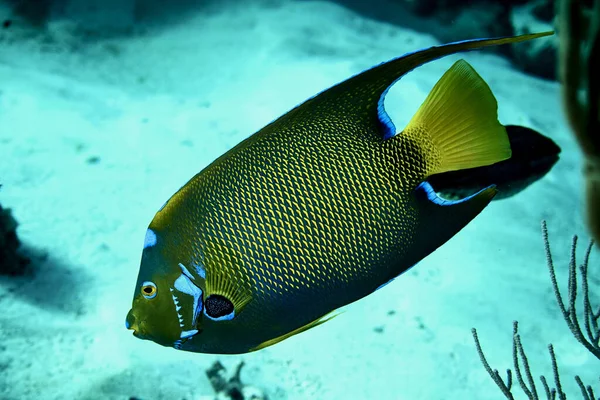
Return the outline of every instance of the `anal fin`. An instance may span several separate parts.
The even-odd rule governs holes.
[[[272,339],[266,341],[253,348],[250,349],[250,351],[256,351],[270,346],[280,342],[290,337],[308,330],[312,328],[322,324],[330,320],[341,313],[333,311],[311,322],[292,331],[285,334]]]
[[[486,207],[497,193],[495,186],[490,186],[466,198],[454,201],[440,198],[428,182],[423,182],[417,188],[414,194],[419,214],[419,223],[415,237],[414,245],[420,254],[414,254],[416,262],[430,254],[450,239],[461,230]]]

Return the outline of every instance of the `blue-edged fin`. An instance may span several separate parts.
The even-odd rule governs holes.
[[[466,61],[458,60],[438,81],[401,135],[417,143],[421,148],[425,156],[427,168],[426,175],[490,165],[510,158],[511,152],[509,139],[504,126],[498,121],[496,100],[488,85]]]
[[[445,200],[439,197],[428,182],[424,182],[417,187],[415,192],[418,214],[418,220],[417,231],[414,236],[415,240],[412,246],[414,250],[414,263],[427,256],[455,235],[483,210],[490,202],[497,193],[495,186],[488,187],[469,197],[456,201]]]
[[[439,58],[455,53],[480,49],[487,47],[522,42],[550,35],[554,32],[544,32],[540,33],[528,34],[519,36],[468,40],[436,46],[410,53],[400,57],[378,65],[326,90],[305,103],[305,108],[298,108],[276,121],[279,125],[295,122],[297,112],[306,112],[306,106],[310,109],[310,114],[321,122],[321,113],[326,113],[328,119],[334,117],[345,121],[349,117],[366,127],[361,134],[367,136],[371,139],[392,138],[396,133],[396,129],[383,107],[385,95],[390,86],[410,71],[419,66]]]
[[[438,196],[430,184],[425,181],[418,186],[413,194],[414,208],[417,213],[416,217],[417,223],[415,232],[411,237],[410,249],[397,264],[397,269],[390,271],[390,275],[384,280],[384,284],[379,286],[377,290],[419,262],[445,243],[463,228],[487,206],[497,193],[495,186],[490,186],[468,197],[456,201],[446,200]]]
[[[497,120],[497,102],[488,86],[469,64],[460,59],[440,79],[405,129],[399,136],[399,140],[411,140],[420,148],[426,162],[425,176],[442,172],[484,166],[510,158],[511,153],[509,140],[505,128]],[[437,249],[462,229],[486,207],[496,194],[496,186],[490,186],[467,198],[457,201],[450,201],[439,197],[429,183],[424,181],[415,189],[414,196],[417,226],[410,252],[404,261],[405,265],[412,265]]]
[[[312,328],[322,324],[332,319],[342,313],[338,311],[333,311],[311,322],[292,331],[280,336],[266,341],[253,348],[250,349],[250,351],[256,351],[270,346],[280,342],[290,337],[308,330]]]

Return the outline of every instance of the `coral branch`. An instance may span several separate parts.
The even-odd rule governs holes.
[[[562,295],[558,286],[555,269],[552,257],[546,223],[544,220],[542,223],[542,231],[548,267],[554,292],[560,309],[566,322],[574,337],[594,355],[600,360],[600,342],[599,344],[600,332],[599,325],[600,313],[596,313],[591,304],[589,292],[588,269],[590,255],[593,242],[590,242],[586,251],[583,263],[578,267],[582,278],[582,294],[584,306],[583,316],[586,333],[582,332],[576,309],[577,289],[577,262],[576,258],[577,236],[573,237],[569,267],[568,295],[569,301],[569,308],[566,308]]]

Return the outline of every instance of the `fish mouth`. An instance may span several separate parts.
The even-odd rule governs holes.
[[[127,315],[125,323],[126,328],[133,331],[132,333],[134,337],[141,339],[145,339],[146,337],[144,335],[140,333],[140,326],[143,321],[138,321],[133,313],[133,310],[130,310]]]
[[[125,324],[126,329],[131,330],[133,331],[133,335],[137,337],[139,337],[137,333],[137,322],[132,309],[130,309],[126,317]]]

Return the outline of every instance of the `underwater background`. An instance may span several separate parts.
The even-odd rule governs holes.
[[[553,30],[554,1],[376,1],[228,0],[198,1],[102,0],[4,1],[0,1],[0,202],[18,222],[19,253],[29,260],[22,272],[13,269],[0,275],[0,399],[212,399],[218,396],[207,372],[218,360],[231,375],[242,361],[241,379],[247,399],[504,399],[481,364],[470,329],[476,327],[489,363],[501,372],[512,367],[512,324],[515,319],[534,375],[553,376],[547,345],[553,343],[565,393],[580,398],[574,375],[597,388],[600,361],[576,341],[559,312],[546,265],[540,222],[546,219],[560,286],[566,288],[572,234],[579,234],[581,254],[589,238],[584,220],[580,152],[564,116],[556,74],[557,37],[446,57],[415,69],[394,85],[386,98],[386,109],[397,126],[404,127],[442,74],[458,59],[464,58],[478,71],[496,95],[500,122],[530,127],[549,137],[561,147],[560,161],[541,179],[511,198],[495,201],[447,243],[385,288],[344,308],[344,313],[327,323],[268,348],[249,354],[228,356],[186,353],[134,338],[124,325],[136,279],[147,225],[161,205],[192,176],[233,146],[309,97],[365,69],[408,52],[456,40]],[[600,287],[597,250],[592,251],[590,266],[590,291],[594,297]],[[219,398],[237,398],[222,392]]]

